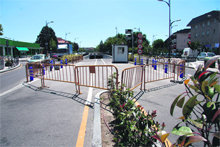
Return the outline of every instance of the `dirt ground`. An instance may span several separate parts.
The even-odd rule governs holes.
[[[101,102],[100,108],[101,114],[101,125],[102,141],[102,146],[105,147],[110,147],[114,146],[113,137],[113,136],[110,130],[112,130],[112,127],[110,126],[110,122],[113,121],[113,116],[111,112],[109,112],[110,110],[111,109],[107,106],[106,106],[109,102],[109,93],[105,92],[107,93],[103,93],[100,97],[101,97],[100,103]]]

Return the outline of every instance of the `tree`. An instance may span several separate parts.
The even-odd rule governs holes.
[[[78,44],[74,42],[73,45],[73,49],[74,51],[78,51],[79,49],[79,45]]]
[[[56,43],[56,47],[57,45],[57,38],[53,29],[47,26],[44,26],[41,31],[37,38],[36,43],[39,43],[41,47],[44,47],[44,51],[42,52],[46,53],[50,52],[50,49],[51,45],[54,47]]]
[[[199,49],[201,46],[199,42],[197,41],[195,42],[191,42],[189,43],[188,41],[188,46],[193,50]]]
[[[99,45],[96,47],[96,51],[100,52],[104,52],[105,48],[105,46],[102,40]]]
[[[164,45],[164,41],[162,39],[158,39],[154,41],[152,45],[153,47],[153,54],[157,54],[161,52],[163,52]]]
[[[2,24],[0,24],[0,35],[3,35],[3,31]]]

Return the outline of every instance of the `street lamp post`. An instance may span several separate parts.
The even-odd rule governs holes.
[[[46,20],[46,26],[48,26],[48,24],[53,23],[55,22],[53,21],[51,21],[47,22]]]
[[[48,37],[47,39],[48,34],[48,30],[47,29],[47,34],[46,38],[47,42],[45,44],[45,48],[47,49],[46,53],[47,52],[48,55],[48,51],[49,49],[50,51],[49,41],[51,40],[47,40],[51,38]],[[55,22],[53,21],[51,21],[47,22],[46,20],[46,27],[48,27],[48,24],[53,23]],[[50,53],[51,55],[51,52]]]
[[[180,21],[182,20],[180,19],[176,20],[175,20],[171,22],[170,27],[170,31],[172,35],[172,28],[178,25],[171,26],[173,25],[173,23]]]
[[[70,33],[65,33],[65,39],[66,41],[66,36],[71,33],[69,32]]]
[[[164,2],[168,5],[169,9],[169,34],[168,43],[169,57],[170,58],[171,53],[170,42],[171,28],[171,5],[170,0],[166,1],[162,0],[157,0],[163,2]]]

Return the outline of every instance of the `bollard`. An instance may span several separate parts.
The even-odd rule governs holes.
[[[180,64],[180,78],[183,78],[183,64]]]
[[[50,71],[52,71],[53,67],[53,60],[51,60],[50,63],[51,64],[50,67]]]
[[[45,75],[45,69],[44,64],[42,64],[43,68],[43,75]]]
[[[152,61],[152,67],[154,67],[154,58]]]
[[[141,65],[143,65],[143,59],[141,59]]]
[[[60,60],[60,64],[63,64],[63,62],[64,61]],[[61,65],[61,68],[63,68],[63,65]]]
[[[33,71],[33,67],[31,65],[29,68],[30,77],[30,81],[33,81],[34,79]]]
[[[157,64],[156,66],[157,62],[155,59],[154,64],[154,70],[157,70]]]
[[[69,60],[65,59],[65,64],[67,65],[68,62],[67,61]]]
[[[148,57],[146,60],[146,65],[148,65],[149,61]]]
[[[136,57],[135,60],[134,65],[138,64],[136,62]]]
[[[165,73],[168,73],[168,63],[166,61],[165,66]]]

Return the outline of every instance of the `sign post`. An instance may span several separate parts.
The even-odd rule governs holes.
[[[138,49],[139,59],[139,63],[141,63],[141,55],[143,52],[142,47],[143,49],[142,42],[143,44],[142,36],[143,38],[142,33],[139,33],[138,36]]]

